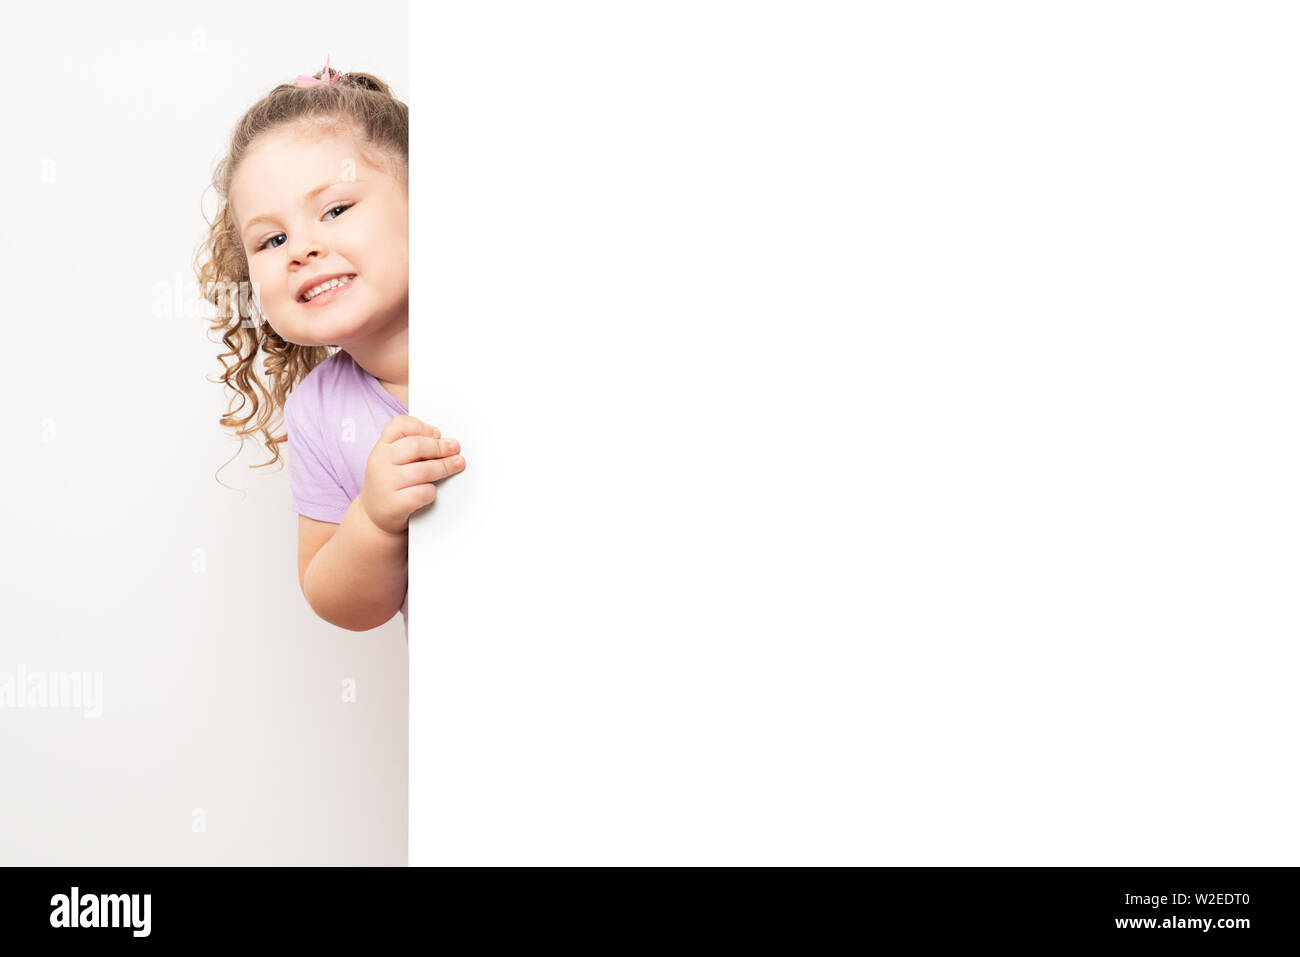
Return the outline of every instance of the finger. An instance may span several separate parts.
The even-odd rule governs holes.
[[[393,452],[392,464],[403,464],[424,459],[442,458],[460,451],[459,442],[455,439],[434,438],[427,436],[406,436],[394,442],[390,446]]]
[[[399,466],[397,470],[398,476],[398,489],[408,488],[417,485],[435,482],[462,471],[466,465],[464,457],[459,455],[444,458],[418,461]]]
[[[433,502],[436,498],[438,486],[433,484],[424,483],[415,485],[395,491],[395,500],[401,508],[409,513]]]
[[[433,428],[412,415],[402,414],[393,417],[386,423],[381,432],[380,440],[391,443],[405,436],[422,436],[428,434],[428,429]]]

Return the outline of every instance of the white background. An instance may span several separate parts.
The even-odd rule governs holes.
[[[416,3],[413,7],[413,411],[462,441],[469,466],[414,525],[411,590],[411,864],[880,864],[1279,865],[1296,863],[1297,469],[1297,19],[1282,3],[660,3]]]
[[[331,67],[374,72],[407,96],[406,3],[371,3],[358,23],[354,5],[330,0],[310,7],[241,1],[213,4],[24,5],[0,37],[0,60],[6,71],[3,226],[0,231],[4,357],[0,408],[0,672],[102,673],[103,714],[52,708],[0,708],[0,865],[406,864],[407,657],[400,617],[371,633],[351,633],[318,620],[301,594],[297,576],[297,519],[290,502],[287,468],[249,469],[268,457],[252,445],[222,469],[240,444],[217,423],[228,399],[216,379],[223,348],[209,341],[191,262],[217,204],[210,177],[238,117],[276,84]],[[356,702],[344,701],[343,681],[352,680]]]

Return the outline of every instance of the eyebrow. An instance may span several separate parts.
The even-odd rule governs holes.
[[[254,226],[263,222],[275,222],[275,217],[269,214],[260,214],[247,221],[240,235],[246,239],[248,231]],[[302,201],[304,205],[332,186],[339,185],[345,181],[329,181],[311,190],[303,196]],[[347,181],[349,185],[363,181],[359,179]]]

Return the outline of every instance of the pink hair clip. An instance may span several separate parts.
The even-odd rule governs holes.
[[[322,72],[324,76],[328,78],[323,80],[309,75],[298,75],[296,82],[297,87],[309,87],[338,82],[346,73],[331,72],[329,65],[329,57],[327,53],[326,63]]]

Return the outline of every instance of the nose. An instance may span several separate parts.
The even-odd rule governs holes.
[[[292,261],[306,264],[313,256],[317,259],[324,258],[327,252],[323,244],[314,234],[300,230],[290,242],[292,246],[290,257]]]

